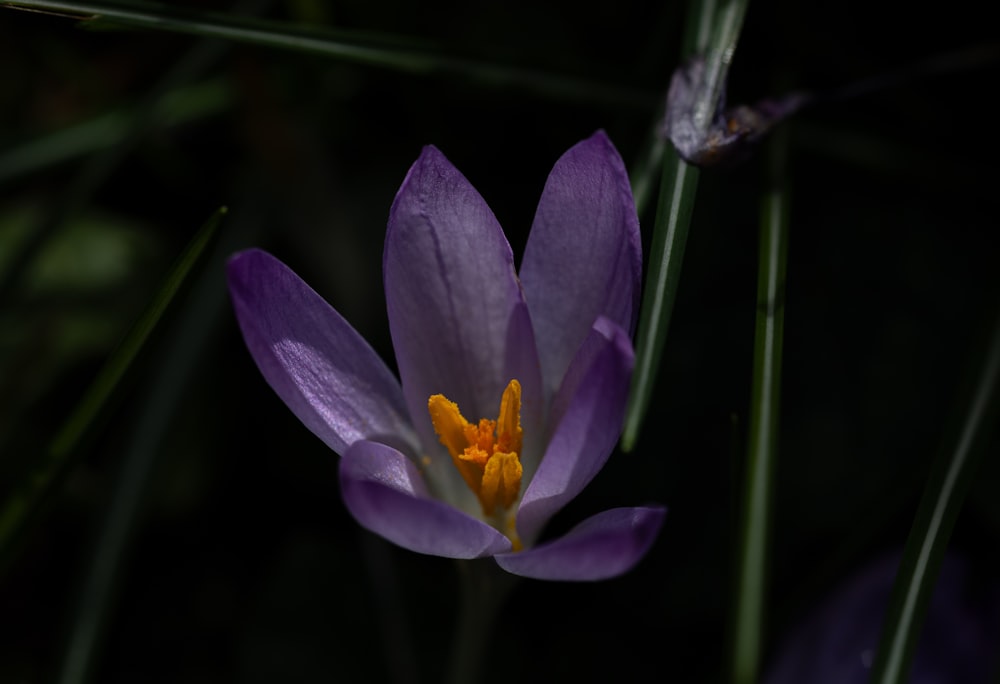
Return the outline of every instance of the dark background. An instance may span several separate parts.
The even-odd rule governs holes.
[[[227,44],[164,87],[169,72],[199,46],[191,37],[161,32],[82,30],[66,18],[0,9],[0,156],[114,111],[110,142],[98,150],[0,178],[0,495],[10,502],[121,337],[155,293],[186,242],[220,204],[230,207],[213,255],[191,279],[104,415],[0,564],[0,682],[45,682],[58,672],[99,534],[111,524],[132,525],[108,601],[105,638],[94,663],[94,682],[438,681],[445,671],[458,597],[456,563],[402,551],[358,528],[339,501],[335,455],[304,429],[263,382],[239,338],[224,290],[223,256],[250,244],[270,249],[326,297],[392,363],[379,271],[385,222],[394,193],[423,144],[436,144],[487,198],[519,254],[548,170],[563,150],[602,127],[634,171],[680,51],[683,4],[622,1],[599,6],[461,2],[301,2],[268,3],[262,16],[405,37],[439,53],[618,85],[636,97],[578,99],[451,74],[415,74],[247,45]],[[777,475],[766,652],[842,578],[880,553],[903,546],[932,457],[954,443],[997,305],[997,137],[990,102],[998,74],[996,64],[932,76],[860,99],[817,107],[790,122],[791,217],[780,456]],[[485,681],[719,681],[724,671],[752,361],[762,154],[735,169],[703,172],[674,315],[649,419],[635,453],[614,455],[596,481],[552,523],[556,532],[603,508],[660,501],[671,511],[648,558],[623,578],[593,585],[522,582],[507,601],[488,643]],[[809,6],[777,0],[752,2],[731,76],[731,103],[775,94],[775,82],[794,88],[830,88],[996,38],[983,8],[943,5],[923,15],[901,2]],[[990,582],[999,577],[1000,465],[993,440],[951,543]],[[202,111],[180,124],[164,123],[142,109],[155,93],[204,84]],[[141,504],[122,520],[107,510],[124,488]],[[121,474],[147,460],[147,476],[129,481]],[[641,217],[647,250],[653,206]]]

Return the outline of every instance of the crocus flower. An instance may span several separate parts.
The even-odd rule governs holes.
[[[869,679],[899,561],[899,554],[882,557],[852,577],[794,631],[779,649],[777,658],[768,676],[763,679],[764,684],[865,684]],[[947,555],[944,560],[926,616],[908,680],[913,684],[985,684],[993,682],[1000,660],[997,656],[997,645],[1000,634],[1000,589],[996,584],[978,581],[962,557]]]
[[[408,173],[391,207],[384,247],[383,270],[387,310],[400,381],[353,328],[285,265],[261,250],[234,254],[228,265],[229,288],[246,344],[264,377],[299,419],[341,457],[339,474],[345,506],[361,525],[404,548],[427,554],[466,559],[491,556],[510,573],[544,579],[597,581],[629,570],[648,551],[666,513],[662,507],[617,508],[592,516],[556,540],[535,544],[548,520],[590,482],[607,460],[619,436],[633,362],[631,339],[637,315],[642,260],[638,222],[624,164],[607,136],[600,131],[560,157],[545,184],[518,274],[509,243],[484,199],[436,147],[426,147]]]

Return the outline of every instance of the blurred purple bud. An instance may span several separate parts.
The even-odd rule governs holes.
[[[899,561],[899,553],[882,558],[856,574],[833,593],[820,608],[808,616],[781,644],[772,668],[763,680],[764,684],[863,684],[868,681]],[[973,573],[968,563],[956,556],[948,555],[943,562],[914,659],[909,680],[912,684],[987,684],[996,673],[1000,639],[1000,585],[995,581],[987,582]]]
[[[704,167],[731,164],[745,159],[751,152],[754,146],[778,124],[810,102],[811,97],[805,93],[793,93],[777,99],[765,99],[752,106],[742,105],[726,110],[725,87],[713,107],[713,114],[707,122],[699,122],[694,114],[704,105],[701,100],[709,90],[705,87],[706,63],[703,56],[696,56],[678,68],[673,74],[667,98],[667,104],[662,132],[672,143],[680,156],[692,164]]]

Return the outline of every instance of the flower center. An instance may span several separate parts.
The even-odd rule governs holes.
[[[498,521],[519,495],[522,475],[522,466],[519,459],[522,446],[522,429],[520,423],[521,388],[517,379],[511,379],[503,393],[497,420],[482,419],[476,424],[469,423],[461,414],[457,404],[438,393],[428,399],[428,408],[433,426],[441,442],[448,450],[456,467],[469,488],[477,497],[487,518],[496,516]]]

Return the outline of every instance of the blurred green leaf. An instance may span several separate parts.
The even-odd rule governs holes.
[[[76,159],[123,143],[131,133],[131,122],[137,119],[137,111],[130,108],[112,110],[91,119],[44,134],[0,153],[0,183],[12,180],[51,166]],[[154,103],[150,114],[162,127],[173,127],[210,116],[224,110],[232,102],[228,84],[222,80],[213,80],[192,85],[182,86],[168,92]]]
[[[227,209],[221,208],[198,232],[169,273],[158,291],[135,325],[95,378],[68,418],[56,433],[45,452],[16,486],[14,490],[0,508],[0,560],[7,555],[17,534],[27,523],[31,514],[45,495],[52,489],[82,443],[84,438],[105,411],[138,356],[142,352],[166,310],[197,264],[216,231]]]
[[[71,295],[77,298],[123,285],[136,263],[152,255],[157,246],[142,225],[108,213],[90,212],[72,218],[61,231],[48,240],[24,272],[21,293],[32,300],[42,296]],[[24,240],[43,209],[38,204],[22,203],[0,211],[0,272],[9,267],[9,255],[15,254],[19,243]]]
[[[325,29],[306,28],[288,23],[177,7],[154,2],[72,2],[19,0],[3,3],[6,7],[39,10],[63,14],[85,21],[89,27],[139,28],[202,36],[287,50],[421,75],[440,74],[465,77],[496,87],[522,87],[547,97],[614,103],[618,106],[650,106],[655,100],[649,93],[565,75],[441,55],[433,50],[408,47],[413,41],[401,37]]]
[[[61,229],[44,242],[29,264],[23,264],[17,298],[0,310],[0,431],[0,452],[18,432],[24,433],[22,422],[29,407],[53,389],[53,383],[80,362],[108,352],[141,303],[133,294],[154,285],[148,276],[150,266],[155,263],[160,243],[142,222],[133,221],[114,213],[91,211],[71,217]],[[45,209],[37,199],[0,207],[0,273],[5,273]],[[15,468],[14,459],[4,459],[4,468]]]

